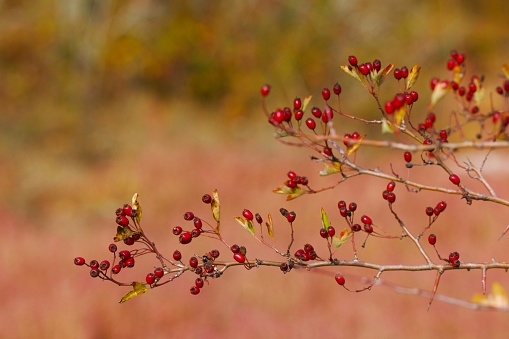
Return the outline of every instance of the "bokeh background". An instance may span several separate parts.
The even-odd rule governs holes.
[[[338,82],[343,85],[342,108],[349,113],[374,118],[375,105],[356,82],[338,69],[352,53],[362,61],[377,59],[400,66],[422,65],[422,77],[415,87],[421,95],[417,107],[424,117],[430,77],[447,77],[445,63],[452,48],[467,54],[468,74],[485,74],[488,90],[500,84],[500,65],[509,62],[508,6],[505,1],[264,1],[49,0],[44,2],[4,0],[0,2],[0,187],[3,243],[0,249],[0,333],[7,338],[109,338],[114,337],[305,338],[314,336],[372,338],[425,337],[506,337],[507,313],[477,312],[436,301],[428,312],[426,298],[398,294],[382,286],[365,293],[347,293],[332,279],[337,270],[281,274],[275,269],[231,270],[193,297],[188,292],[194,278],[186,275],[171,284],[121,305],[117,302],[127,290],[90,278],[87,270],[71,264],[75,256],[101,260],[109,257],[107,249],[115,230],[114,211],[138,191],[144,211],[144,228],[166,254],[180,247],[188,257],[215,248],[228,253],[221,244],[203,238],[182,249],[170,228],[183,223],[182,214],[189,209],[210,221],[209,209],[200,202],[201,195],[217,188],[221,196],[224,236],[230,241],[246,245],[251,255],[275,259],[276,255],[256,242],[232,220],[245,208],[276,216],[276,245],[284,249],[288,242],[288,230],[276,211],[281,207],[297,211],[296,246],[312,242],[320,255],[326,249],[318,234],[321,207],[327,209],[336,227],[344,226],[334,213],[338,199],[358,202],[360,213],[366,213],[392,233],[399,231],[380,196],[387,182],[363,177],[348,181],[335,190],[289,202],[271,192],[291,169],[309,177],[313,187],[328,186],[338,178],[318,176],[319,166],[309,161],[310,150],[285,146],[275,142],[260,106],[259,86],[269,82],[273,89],[268,102],[271,108],[290,105],[295,96],[319,95],[322,88]],[[507,239],[495,241],[507,223],[507,209],[477,202],[469,207],[456,196],[410,193],[398,185],[398,209],[413,230],[421,229],[427,222],[423,209],[445,198],[450,206],[434,227],[443,256],[457,249],[465,261],[507,260]],[[371,239],[361,258],[382,263],[417,263],[421,261],[411,244]],[[444,275],[438,292],[466,300],[481,289],[481,273],[460,271]],[[389,162],[406,176],[400,153],[366,149],[357,154],[357,161],[390,171]],[[498,151],[486,163],[486,175],[503,197],[507,198],[507,173],[502,163],[508,152]],[[384,273],[383,278],[406,287],[431,289],[435,273]],[[411,177],[427,183],[448,185],[447,179],[415,168]],[[358,277],[372,276],[373,272],[342,268],[352,289],[363,286]],[[124,277],[140,281],[156,262],[146,259]],[[341,120],[340,132],[379,133],[364,126]],[[489,272],[488,283],[499,281],[509,289],[506,272]],[[443,102],[438,120],[447,124],[451,108]],[[349,247],[339,249],[338,257],[351,258]],[[397,90],[394,81],[384,95],[388,98]],[[479,162],[485,153],[468,154]]]

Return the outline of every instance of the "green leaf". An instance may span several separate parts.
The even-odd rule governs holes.
[[[331,165],[327,163],[324,164],[324,169],[319,172],[319,173],[321,176],[325,176],[340,172],[341,172],[341,164],[338,162],[333,162],[333,165]]]
[[[344,230],[339,233],[339,235],[336,235],[332,237],[332,243],[335,248],[338,248],[350,238],[353,234],[353,233],[350,229],[346,228]]]
[[[217,225],[215,229],[214,230],[216,234],[220,234],[220,205],[218,193],[217,189],[216,189],[212,192],[212,196],[213,198],[211,204],[211,209],[215,222],[216,220]]]
[[[306,96],[308,97],[304,98],[302,105],[302,110],[304,113],[306,109],[312,98],[312,96]]]
[[[411,88],[418,78],[421,67],[417,65],[414,65],[410,71],[407,79],[406,88],[407,91]]]
[[[255,230],[251,221],[240,217],[234,217],[237,222],[242,226],[249,232],[253,235],[255,235]]]
[[[326,231],[330,225],[331,226],[330,222],[329,221],[328,217],[324,209],[325,208],[321,208],[321,212],[322,226]]]
[[[122,241],[135,233],[129,226],[121,227],[123,226],[117,226],[117,231],[116,235],[113,240],[116,242]]]
[[[119,303],[123,303],[132,298],[140,295],[144,293],[145,293],[148,288],[146,285],[138,282],[133,282],[132,284],[133,288],[134,289],[125,294],[119,302]]]

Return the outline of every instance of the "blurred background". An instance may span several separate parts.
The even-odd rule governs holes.
[[[266,267],[254,270],[232,269],[203,289],[198,297],[188,294],[195,277],[187,276],[124,304],[117,303],[127,290],[90,278],[87,269],[74,267],[72,258],[110,259],[107,247],[115,233],[114,211],[138,192],[144,210],[143,227],[163,252],[170,254],[177,247],[187,256],[204,253],[215,247],[225,254],[229,251],[220,244],[203,238],[182,249],[170,228],[183,223],[182,214],[190,210],[210,221],[209,210],[199,199],[217,187],[221,197],[224,235],[228,241],[246,245],[251,255],[277,260],[276,255],[256,242],[232,220],[246,208],[276,217],[276,246],[287,247],[288,231],[278,212],[280,206],[297,212],[296,249],[311,241],[320,255],[327,250],[319,235],[321,206],[327,210],[337,228],[344,227],[335,211],[337,200],[357,201],[361,214],[367,213],[387,230],[398,235],[398,227],[380,196],[387,182],[363,177],[350,180],[333,191],[288,202],[270,192],[284,181],[288,169],[307,176],[315,189],[338,181],[337,177],[318,177],[319,166],[309,161],[310,150],[285,146],[275,141],[261,109],[259,89],[264,82],[272,85],[269,109],[290,105],[294,97],[319,96],[321,89],[338,82],[343,86],[342,109],[351,114],[375,118],[376,106],[359,84],[338,69],[353,53],[362,61],[379,60],[400,66],[422,65],[421,77],[415,88],[421,95],[414,116],[424,118],[431,76],[448,77],[445,65],[452,48],[466,54],[467,76],[486,74],[486,90],[493,91],[501,82],[500,65],[509,62],[508,8],[505,1],[360,1],[267,1],[50,0],[44,2],[0,0],[0,187],[3,243],[0,249],[2,273],[0,280],[0,331],[8,338],[68,338],[153,337],[266,338],[326,336],[367,338],[422,337],[505,337],[507,314],[471,311],[436,301],[427,313],[427,298],[397,294],[383,286],[358,294],[339,289],[333,278],[336,271],[279,273]],[[408,193],[404,187],[397,187],[399,209],[412,230],[419,230],[427,224],[424,208],[445,199],[449,208],[433,227],[442,255],[458,250],[465,261],[505,260],[508,239],[495,241],[507,224],[507,209],[477,202],[468,206],[456,196]],[[421,263],[411,244],[370,239],[360,258],[381,263]],[[481,272],[456,272],[444,275],[438,292],[467,300],[481,289]],[[390,171],[389,162],[404,176],[408,175],[399,152],[366,149],[358,152],[357,161]],[[506,199],[507,173],[501,163],[507,152],[497,151],[486,162],[486,176]],[[432,288],[434,273],[384,273],[383,278],[406,287]],[[157,262],[143,258],[124,278],[141,281]],[[372,277],[373,271],[342,269],[351,288],[361,288],[360,276]],[[411,178],[438,185],[448,182],[416,168]],[[375,133],[369,127],[340,121],[339,132]],[[447,123],[453,102],[439,104],[438,120]],[[506,273],[489,271],[488,282],[499,281],[508,289]],[[382,98],[391,98],[398,87],[392,80]],[[350,259],[352,249],[341,247],[336,256]],[[485,153],[474,152],[467,156],[481,162]],[[488,99],[481,109],[490,110]],[[494,106],[502,102],[494,96]]]

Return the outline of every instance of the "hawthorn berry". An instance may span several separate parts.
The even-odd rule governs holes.
[[[401,77],[405,79],[408,77],[409,73],[409,71],[407,67],[405,66],[404,65],[401,69]]]
[[[323,238],[327,238],[328,236],[328,231],[326,229],[322,228],[320,230],[320,236]]]
[[[362,75],[366,75],[365,76],[369,74],[369,70],[368,66],[364,63],[360,65],[358,65],[358,68]]]
[[[384,107],[385,111],[387,114],[391,114],[393,113],[395,109],[394,105],[392,101],[389,101],[385,103]]]
[[[454,185],[458,185],[460,184],[460,180],[459,176],[455,174],[451,174],[449,177],[449,179]]]
[[[453,59],[449,59],[447,63],[447,69],[449,70],[453,70],[456,66],[457,64],[455,60]]]
[[[235,244],[230,247],[230,248],[233,253],[239,253],[240,249],[240,246],[236,244]]]
[[[191,242],[193,237],[191,233],[192,232],[185,231],[181,233],[179,237],[179,242],[182,244],[187,244]]]
[[[339,83],[335,83],[333,87],[333,91],[336,95],[340,95],[340,94],[342,90],[342,89]]]
[[[201,229],[196,228],[192,230],[191,233],[192,238],[195,238],[201,235]]]
[[[430,86],[432,91],[434,90],[436,86],[440,81],[440,79],[435,77],[430,80]]]
[[[328,226],[327,231],[327,232],[330,237],[333,237],[335,234],[335,228],[332,226]]]
[[[294,117],[295,115],[295,120],[299,121],[302,120],[303,116],[304,116],[304,112],[300,109],[296,111],[295,110]]]
[[[123,240],[124,244],[129,245],[127,246],[132,246],[135,242],[133,237],[131,236],[128,237]]]
[[[319,118],[322,116],[322,112],[321,111],[318,107],[314,106],[311,110],[311,112],[314,117]]]
[[[404,160],[408,163],[410,163],[412,160],[412,154],[409,152],[404,152]]]
[[[260,90],[261,94],[263,97],[267,96],[270,92],[270,85],[266,84],[264,84],[261,88]]]
[[[340,200],[339,202],[338,200],[338,208],[346,207],[346,202],[344,200]]]
[[[361,226],[358,224],[353,224],[352,226],[352,230],[355,232],[359,232],[361,230]]]
[[[386,190],[385,189],[382,193],[382,196],[384,200],[387,200],[388,198],[388,193],[390,193]]]
[[[391,180],[387,185],[387,188],[386,188],[388,192],[393,192],[395,188],[396,184],[395,182]]]
[[[308,185],[308,178],[306,176],[302,176],[300,182],[302,185]]]
[[[256,213],[255,216],[256,221],[260,224],[264,221],[263,220],[260,214],[258,213]]]
[[[348,61],[351,66],[356,67],[358,63],[357,57],[353,55],[352,55],[348,57]]]
[[[372,224],[372,220],[369,216],[365,215],[364,214],[361,218],[361,221],[362,223],[371,225]]]
[[[434,211],[435,210],[431,207],[426,207],[425,211],[426,215],[431,216],[433,215]]]
[[[435,245],[436,243],[436,235],[434,234],[430,234],[428,237],[428,241],[430,245]]]
[[[146,279],[145,279],[147,284],[151,285],[155,282],[156,278],[155,274],[153,273],[148,273],[146,277]]]
[[[196,295],[200,293],[200,288],[195,285],[196,286],[192,286],[190,289],[190,293],[193,295]]]
[[[441,210],[442,212],[446,209],[447,205],[448,204],[444,201],[440,201],[437,205],[437,208]]]
[[[304,261],[308,261],[309,259],[309,254],[307,253],[302,249],[298,249],[295,253],[294,256],[298,259]]]
[[[287,218],[288,222],[292,223],[295,219],[296,217],[296,213],[293,211],[292,211],[288,213]]]
[[[235,253],[233,257],[235,261],[239,262],[240,263],[244,263],[245,261],[245,256],[241,253]]]
[[[94,278],[100,275],[98,274],[100,273],[98,269],[91,269],[90,272],[90,276]]]
[[[175,226],[172,231],[174,235],[179,235],[181,234],[183,229],[182,228],[181,226]]]
[[[104,260],[99,264],[99,268],[104,271],[108,269],[110,266],[110,262],[108,260]]]
[[[133,210],[132,206],[131,206],[128,204],[124,204],[123,208],[122,209],[122,210],[124,214],[124,215],[131,216],[132,210]]]
[[[381,61],[379,59],[375,59],[373,62],[373,69],[378,72],[380,71],[381,67]]]
[[[204,286],[204,280],[202,278],[198,277],[199,278],[196,278],[195,282],[195,286],[200,289]]]
[[[296,188],[297,186],[297,185],[296,181],[290,179],[286,181],[285,184],[287,187],[292,188]]]
[[[312,130],[314,130],[316,127],[316,122],[311,118],[307,118],[309,119],[306,119],[305,123],[308,128]]]
[[[364,231],[369,234],[373,232],[374,230],[372,225],[370,224],[365,224],[364,227]]]
[[[297,98],[294,99],[293,104],[294,110],[298,110],[301,109],[302,105],[302,103],[301,99],[297,97]]]
[[[343,218],[344,217],[350,216],[348,215],[351,214],[351,211],[347,210],[344,206],[339,209],[340,214]]]
[[[196,217],[193,220],[194,227],[197,229],[201,229],[202,227],[202,220],[200,218]]]
[[[189,259],[189,266],[193,268],[199,267],[198,266],[198,258],[197,258],[194,256]]]
[[[135,267],[134,266],[135,262],[134,257],[131,257],[126,260],[125,261],[125,266],[129,268]]]
[[[387,197],[387,201],[390,203],[394,203],[396,199],[396,197],[395,193],[391,192],[388,192]]]
[[[173,253],[173,259],[177,261],[180,261],[182,257],[182,255],[180,251],[179,250],[175,250]]]
[[[158,278],[160,278],[164,276],[164,271],[162,267],[158,267],[154,269],[154,273],[153,274]]]
[[[118,208],[115,213],[117,215],[115,216],[120,216],[125,215],[125,214],[122,208]]]
[[[335,279],[338,284],[342,286],[343,285],[344,285],[346,281],[345,280],[344,276],[339,273],[338,272],[335,276]]]
[[[217,249],[214,249],[209,252],[209,253],[211,257],[215,259],[219,257],[220,253]]]
[[[202,197],[202,202],[206,204],[210,204],[212,202],[212,198],[210,194],[204,194]]]
[[[496,92],[501,95],[503,95],[504,91],[502,87],[498,86],[496,88]]]
[[[332,120],[333,116],[333,112],[331,108],[328,106],[326,106],[323,113],[321,117],[321,120],[325,123],[326,123]]]
[[[441,210],[437,207],[436,206],[433,210],[433,214],[437,216],[441,213]]]
[[[351,202],[348,207],[348,209],[352,212],[354,212],[357,208],[357,204],[355,202]]]
[[[187,221],[193,220],[194,218],[194,213],[192,212],[186,212],[184,215],[184,219]]]
[[[121,270],[120,264],[119,266],[118,264],[112,267],[112,273],[114,274],[118,274]]]
[[[399,81],[400,80],[402,76],[401,71],[399,68],[395,68],[393,74],[395,78],[395,79]]]
[[[324,88],[323,90],[322,88],[322,96],[325,101],[329,100],[330,98],[330,90],[328,88]]]
[[[119,256],[121,260],[126,260],[130,258],[131,256],[131,255],[130,251],[126,250],[123,250],[119,252]]]
[[[314,250],[314,247],[310,244],[308,243],[304,245],[304,251],[307,253],[309,253]]]
[[[128,225],[129,224],[129,220],[124,215],[120,215],[116,217],[116,223],[121,226],[124,227]]]
[[[85,259],[82,257],[76,257],[74,260],[74,264],[80,266],[84,265],[85,263]]]
[[[250,210],[246,209],[244,209],[242,213],[243,216],[248,220],[252,221],[254,216],[253,217],[253,213]]]
[[[214,272],[215,268],[215,266],[210,263],[208,263],[204,265],[204,269],[206,273],[210,274]]]

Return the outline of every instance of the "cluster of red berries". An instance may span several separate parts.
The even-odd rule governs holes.
[[[399,93],[395,94],[394,98],[390,101],[386,102],[384,106],[385,111],[387,114],[391,114],[405,105],[411,105],[418,100],[419,97],[417,92],[415,91],[411,91],[409,92]]]
[[[358,132],[353,132],[352,134],[346,133],[345,133],[343,137],[343,141],[344,145],[348,147],[352,146],[351,142],[348,140],[358,140],[362,137],[361,136]]]
[[[135,264],[135,260],[133,255],[130,251],[126,250],[121,250],[118,255],[121,259],[118,264],[115,264],[112,268],[109,260],[103,260],[99,263],[96,259],[92,260],[87,264],[83,257],[76,257],[74,260],[74,264],[78,266],[86,265],[86,266],[90,267],[90,273],[91,277],[100,277],[103,279],[107,276],[108,270],[111,266],[111,274],[118,274],[124,268],[132,268]],[[107,247],[109,251],[114,254],[114,258],[113,263],[115,262],[115,254],[118,249],[116,244],[111,244]]]
[[[395,202],[396,198],[396,196],[394,192],[393,192],[395,188],[396,184],[395,182],[391,180],[387,185],[385,190],[382,193],[382,198],[392,204],[393,203]]]
[[[374,71],[378,73],[381,69],[381,61],[377,59],[376,59],[372,62],[368,62],[359,64],[358,61],[357,57],[353,55],[352,55],[348,57],[348,61],[350,65],[351,66],[357,68],[362,75],[366,76],[372,72]]]
[[[453,70],[456,68],[454,67],[460,66],[464,63],[465,59],[465,55],[461,53],[459,53],[455,50],[452,50],[450,53],[451,57],[452,58],[447,61],[447,69],[449,70]]]
[[[195,279],[195,283],[190,289],[190,294],[197,295],[200,291],[208,277],[217,277],[221,274],[217,270],[214,263],[215,259],[219,257],[220,253],[217,249],[213,249],[208,253],[199,258],[196,256],[191,256],[189,260],[189,269],[199,276]],[[158,280],[158,277],[155,270],[154,273],[149,273],[146,278],[147,283],[151,284]],[[177,249],[173,255],[173,259],[180,261],[182,257],[181,253]]]
[[[459,259],[460,255],[459,253],[455,251],[456,252],[451,252],[449,255],[448,261],[454,268],[458,268],[460,266],[460,262]]]
[[[130,222],[128,218],[131,218],[131,220],[137,216],[137,210],[132,208],[132,206],[128,204],[124,204],[123,208],[119,208],[115,211],[116,217],[116,222],[119,226],[124,227],[129,227]],[[134,233],[123,240],[126,245],[130,246],[140,239],[140,233]]]
[[[303,249],[299,249],[295,252],[294,257],[302,261],[306,261],[313,260],[317,259],[317,254],[314,249],[314,247],[310,244],[308,243],[304,245]]]
[[[286,186],[290,188],[296,188],[299,184],[302,185],[307,186],[309,182],[308,183],[308,178],[305,176],[301,176],[297,175],[294,171],[290,171],[287,173],[288,179],[285,183]]]
[[[496,91],[497,93],[506,97],[508,97],[509,95],[509,79],[506,79],[503,84],[503,86],[498,86],[496,87]]]
[[[396,80],[405,79],[408,77],[409,73],[408,67],[404,66],[400,69],[401,68],[395,68],[393,72],[393,74]]]
[[[426,207],[425,212],[427,216],[432,217],[433,215],[438,217],[446,208],[447,207],[447,203],[445,201],[441,201],[436,204],[435,208],[434,208],[430,206]]]
[[[418,126],[419,131],[423,132],[427,130],[432,129],[434,124],[436,120],[436,115],[432,112],[430,112],[426,117],[423,123],[419,123]]]
[[[341,216],[350,220],[349,224],[353,232],[360,232],[363,228],[366,233],[371,234],[373,231],[373,224],[372,220],[369,216],[365,215],[361,216],[361,221],[364,227],[357,223],[352,223],[354,213],[357,209],[357,203],[353,202],[347,205],[343,199],[338,202],[338,208]],[[330,233],[327,234],[332,237],[334,234],[330,235]],[[320,235],[324,238],[321,231]]]
[[[182,244],[187,244],[191,242],[193,238],[196,238],[200,236],[202,232],[202,228],[203,224],[201,218],[195,217],[193,212],[186,212],[184,215],[184,220],[188,221],[192,221],[194,228],[190,231],[184,231],[181,226],[175,226],[172,231],[174,235],[179,236],[179,242]]]
[[[282,216],[286,218],[289,223],[293,223],[295,221],[296,217],[296,213],[293,211],[289,212],[288,210],[284,208],[280,208],[280,210],[279,210]]]

